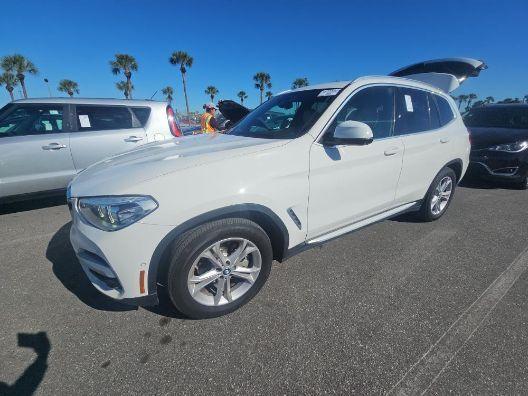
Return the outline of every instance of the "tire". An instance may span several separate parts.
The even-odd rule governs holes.
[[[418,219],[425,222],[430,222],[439,219],[447,210],[453,198],[455,192],[457,179],[454,171],[450,168],[445,167],[439,172],[431,184],[425,197],[418,213],[417,214]],[[439,203],[438,201],[441,184],[448,183],[450,186],[450,192],[448,196],[444,194]],[[447,185],[446,187],[446,193],[447,191]]]
[[[262,228],[250,220],[238,218],[228,218],[207,223],[185,233],[174,242],[171,248],[166,282],[168,295],[173,305],[183,314],[194,319],[210,318],[224,315],[237,309],[249,301],[257,294],[268,278],[273,258],[272,246],[269,237]]]
[[[515,188],[519,190],[527,190],[528,188],[528,176],[525,176],[523,180],[518,183],[515,184]]]

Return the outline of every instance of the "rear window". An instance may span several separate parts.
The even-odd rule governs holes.
[[[132,107],[131,109],[135,116],[143,127],[145,126],[149,118],[151,111],[152,110],[148,107]]]
[[[442,97],[438,95],[434,95],[434,97],[435,97],[441,124],[443,126],[447,124],[453,120],[455,116],[450,105],[447,100]]]
[[[426,91],[419,90],[408,88],[400,88],[397,97],[397,110],[395,128],[395,135],[402,135],[425,131],[432,129],[429,111],[429,106],[428,95]]]
[[[79,131],[104,130],[113,130],[133,128],[132,112],[127,107],[117,106],[76,106],[78,126]]]
[[[482,107],[473,109],[465,116],[464,121],[467,127],[493,127],[500,128],[523,129],[528,129],[528,107],[505,107]]]

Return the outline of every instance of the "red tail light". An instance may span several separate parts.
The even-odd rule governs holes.
[[[175,116],[175,114],[171,106],[167,106],[166,111],[168,122],[169,128],[172,135],[176,137],[180,137],[183,135],[182,134],[176,123]]]

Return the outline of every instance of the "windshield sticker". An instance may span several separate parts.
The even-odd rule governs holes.
[[[329,89],[321,91],[318,95],[318,97],[325,96],[334,96],[338,94],[340,90],[341,89]]]
[[[405,99],[406,106],[406,110],[409,112],[413,112],[413,107],[412,100],[410,95],[404,95]]]
[[[90,128],[91,126],[90,122],[89,117],[88,115],[79,115],[80,126],[83,128]]]
[[[49,110],[49,114],[52,115],[57,115],[59,114],[58,111],[59,110]]]

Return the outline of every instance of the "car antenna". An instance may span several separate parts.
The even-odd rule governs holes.
[[[158,91],[157,89],[152,96],[151,95],[150,100],[152,100],[157,93]]]

